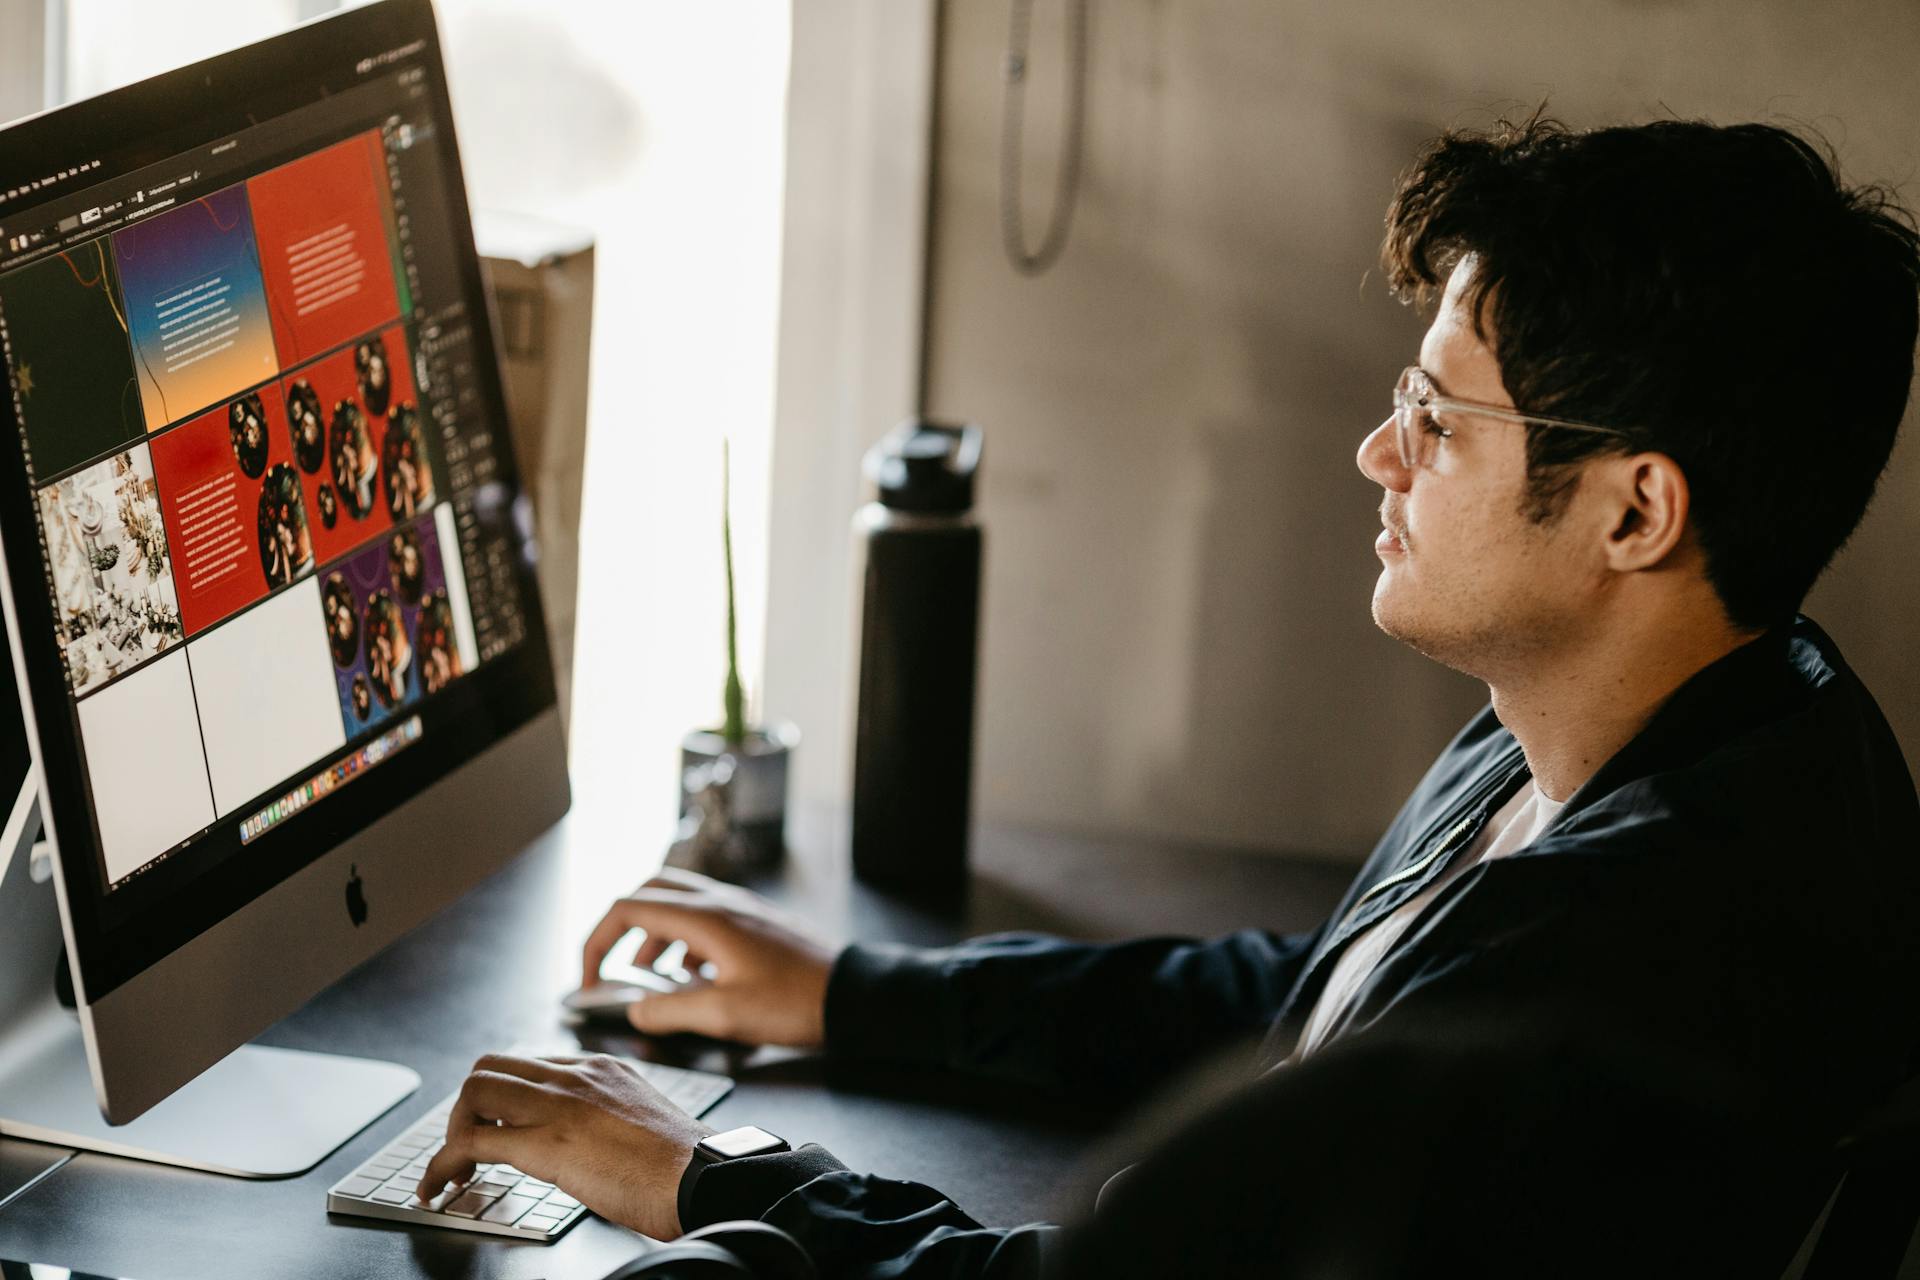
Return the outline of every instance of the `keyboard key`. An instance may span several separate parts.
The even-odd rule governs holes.
[[[544,1231],[550,1231],[559,1224],[564,1215],[556,1215],[531,1210],[514,1225],[523,1228]]]
[[[366,1198],[379,1203],[391,1205],[403,1205],[415,1200],[413,1188],[390,1185],[379,1189]]]
[[[396,1154],[384,1152],[366,1162],[365,1168],[384,1169],[390,1172],[395,1171],[402,1167],[408,1162],[406,1157]]]
[[[342,1181],[334,1189],[337,1193],[363,1199],[379,1188],[382,1180],[372,1177],[357,1176]]]
[[[579,1207],[580,1201],[556,1189],[545,1197],[543,1201],[543,1206],[563,1211]]]
[[[446,1206],[443,1211],[452,1216],[467,1218],[476,1218],[492,1203],[494,1198],[475,1191],[468,1191]]]
[[[534,1197],[515,1194],[506,1194],[479,1216],[481,1220],[504,1225],[510,1225],[516,1222],[539,1202]]]

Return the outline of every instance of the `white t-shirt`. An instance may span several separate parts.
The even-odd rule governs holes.
[[[1379,962],[1413,923],[1445,884],[1474,864],[1507,855],[1531,844],[1565,805],[1545,798],[1530,778],[1486,824],[1472,848],[1458,856],[1457,864],[1425,890],[1379,920],[1348,944],[1313,1010],[1292,1059],[1299,1060],[1321,1048],[1331,1028]]]

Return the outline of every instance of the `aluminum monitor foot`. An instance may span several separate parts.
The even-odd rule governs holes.
[[[247,1178],[284,1178],[307,1171],[418,1088],[421,1078],[411,1069],[393,1063],[253,1045],[243,1046],[138,1119],[123,1126],[108,1126],[99,1113],[78,1025],[27,1063],[18,1063],[0,1086],[0,1134],[141,1160]]]

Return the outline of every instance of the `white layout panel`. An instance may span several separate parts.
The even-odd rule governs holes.
[[[477,644],[466,587],[455,513],[452,502],[443,502],[435,510],[439,546],[443,564],[443,576],[454,621],[455,643],[463,674],[472,672],[478,665]]]
[[[318,577],[309,577],[187,644],[192,670],[215,800],[222,816],[297,774],[303,773],[345,745],[345,735],[322,614]]]
[[[78,703],[84,752],[109,882],[117,881],[212,822],[214,815],[186,655],[176,651],[160,658]]]

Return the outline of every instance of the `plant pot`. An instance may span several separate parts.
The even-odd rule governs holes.
[[[679,813],[684,818],[693,800],[686,783],[689,770],[729,754],[733,759],[732,792],[734,825],[756,866],[775,866],[784,858],[784,836],[789,760],[799,740],[799,729],[787,721],[749,731],[744,742],[729,745],[718,730],[693,730],[682,739]]]

